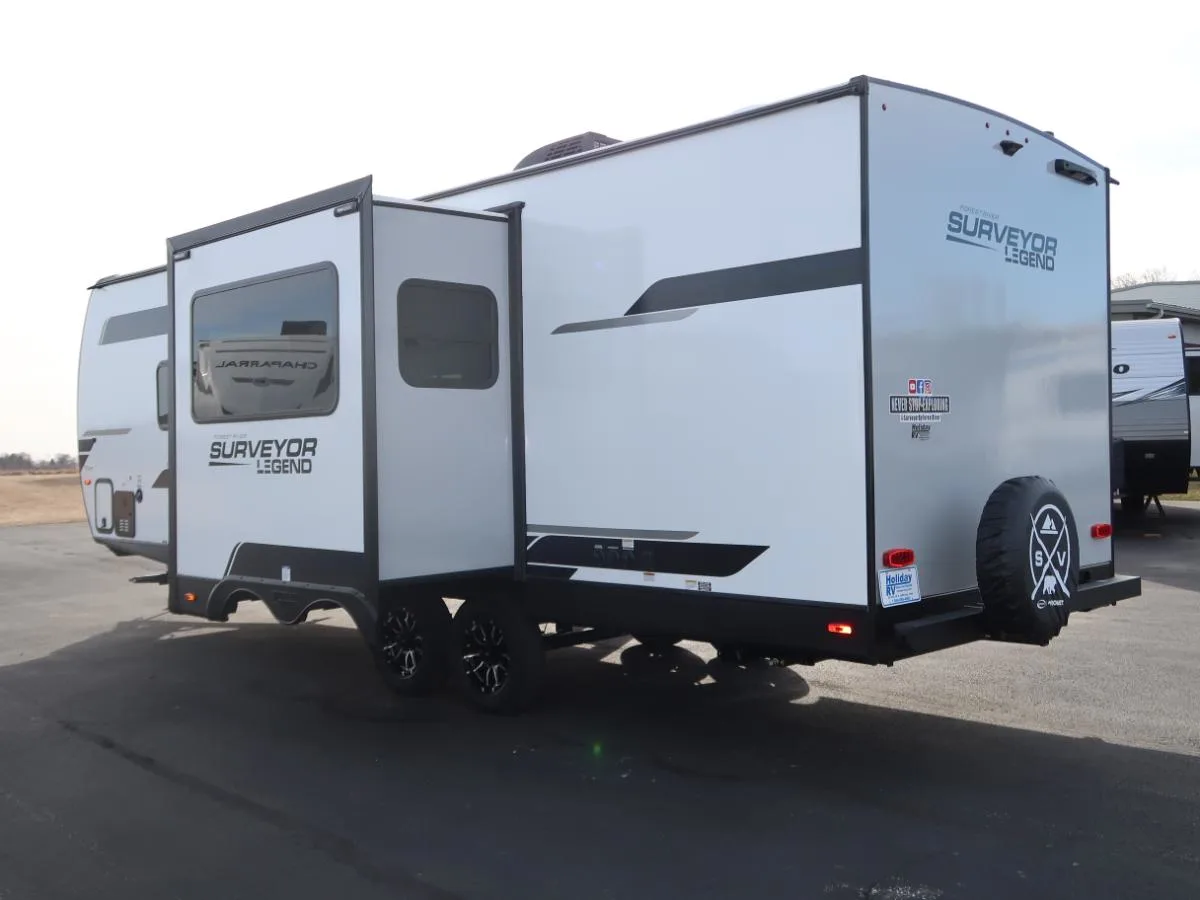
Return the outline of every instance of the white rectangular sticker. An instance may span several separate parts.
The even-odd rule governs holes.
[[[885,569],[878,572],[880,601],[883,607],[889,607],[917,602],[921,600],[918,576],[916,566],[901,568]]]

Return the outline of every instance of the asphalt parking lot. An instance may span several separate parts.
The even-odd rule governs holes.
[[[1200,510],[1171,508],[1169,518],[1126,529],[1119,541],[1119,569],[1147,578],[1142,598],[1073,619],[1062,637],[1046,649],[977,644],[878,670],[840,664],[740,672],[711,664],[709,647],[690,644],[668,659],[653,659],[631,641],[557,651],[550,656],[551,690],[538,709],[517,720],[480,716],[448,697],[416,702],[397,701],[378,683],[358,638],[340,613],[288,630],[251,608],[222,625],[168,616],[164,588],[126,583],[154,566],[115,558],[91,544],[84,525],[0,530],[0,899],[81,898],[573,898],[979,898],[1198,898],[1200,889]]]

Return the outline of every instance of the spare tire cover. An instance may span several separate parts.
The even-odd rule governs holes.
[[[1005,481],[993,491],[983,510],[977,531],[976,568],[978,584],[992,632],[1045,644],[1067,624],[1070,604],[1078,589],[1079,557],[1078,535],[1073,515],[1066,499],[1050,480],[1040,476],[1022,476]]]

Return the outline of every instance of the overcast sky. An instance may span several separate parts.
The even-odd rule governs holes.
[[[1200,6],[1140,0],[1111,7],[1034,2],[944,3],[698,3],[610,0],[595,3],[277,2],[107,3],[11,4],[0,36],[5,214],[1,220],[8,282],[0,298],[6,350],[0,354],[0,451],[74,452],[77,356],[88,287],[97,277],[162,264],[166,237],[371,173],[383,194],[413,196],[505,171],[543,143],[591,129],[626,140],[869,74],[941,91],[991,107],[1056,135],[1110,167],[1120,182],[1112,197],[1113,274],[1163,265],[1179,278],[1200,277],[1200,229],[1193,223],[1200,195],[1200,117],[1192,106],[1200,86]]]

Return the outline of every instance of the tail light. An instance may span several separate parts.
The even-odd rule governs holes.
[[[853,636],[853,625],[846,623],[829,623],[827,627],[829,633],[841,636]]]
[[[914,550],[906,548],[893,548],[884,552],[883,557],[883,566],[889,568],[900,568],[912,566],[915,562],[915,554]]]

